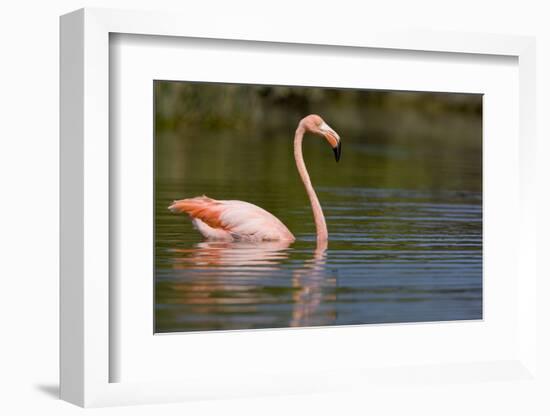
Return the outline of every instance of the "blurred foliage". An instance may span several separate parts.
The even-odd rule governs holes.
[[[320,113],[327,122],[337,119],[349,129],[363,128],[365,119],[374,113],[403,111],[435,118],[445,114],[461,114],[480,118],[482,107],[481,95],[475,94],[339,89],[311,87],[265,86],[249,85],[155,81],[157,128],[161,130],[186,128],[199,126],[204,129],[218,129],[227,128],[244,130],[254,126],[260,126],[264,129],[287,127],[294,127],[299,119],[310,113]]]

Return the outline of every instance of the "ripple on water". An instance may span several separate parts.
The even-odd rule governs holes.
[[[319,190],[320,198],[328,202],[324,207],[330,234],[329,250],[316,254],[314,228],[308,204],[286,211],[295,219],[291,227],[299,240],[292,245],[275,243],[265,244],[203,242],[185,219],[163,211],[163,206],[157,207],[156,286],[156,325],[159,332],[374,323],[480,319],[482,307],[482,215],[480,194],[464,192],[429,192],[392,189],[342,189],[326,187]],[[284,201],[271,197],[274,206],[284,206]],[[169,201],[170,189],[160,189]]]

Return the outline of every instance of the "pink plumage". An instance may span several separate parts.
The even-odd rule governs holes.
[[[251,203],[234,200],[217,200],[203,196],[175,201],[169,208],[173,213],[186,213],[190,216],[195,227],[206,239],[219,240],[262,241],[295,241],[294,236],[282,222],[269,212]]]

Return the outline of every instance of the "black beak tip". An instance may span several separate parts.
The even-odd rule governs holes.
[[[338,162],[340,160],[341,154],[341,142],[338,142],[337,146],[333,148],[334,153],[335,157],[335,160]]]

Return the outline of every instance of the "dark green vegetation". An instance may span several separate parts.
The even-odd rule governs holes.
[[[481,95],[369,91],[168,82],[155,82],[156,244],[155,248],[156,332],[469,319],[481,319],[482,240],[482,156]],[[264,207],[283,221],[299,240],[288,247],[280,244],[253,245],[204,242],[185,217],[169,213],[166,208],[173,199],[203,195],[218,199],[241,199]],[[342,160],[337,164],[327,143],[315,136],[305,136],[304,153],[310,175],[324,209],[330,236],[329,250],[324,254],[315,253],[315,231],[308,201],[293,161],[292,138],[299,119],[310,113],[318,113],[342,136]]]

